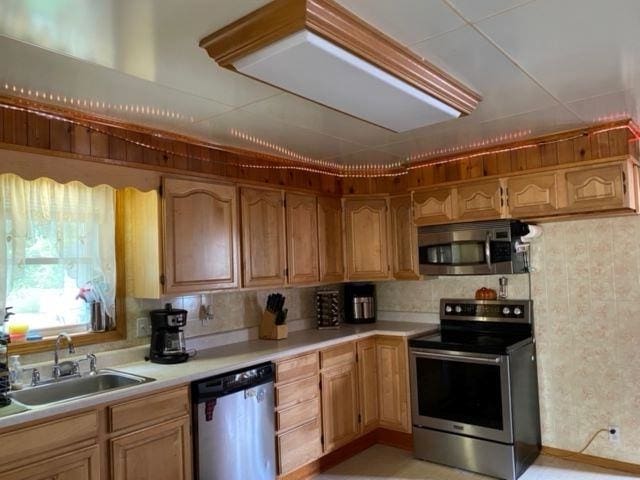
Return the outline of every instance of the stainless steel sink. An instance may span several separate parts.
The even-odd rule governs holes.
[[[21,390],[10,392],[10,397],[17,402],[28,407],[35,407],[47,405],[67,400],[94,395],[104,392],[128,387],[154,381],[152,378],[134,375],[107,369],[98,371],[96,375],[87,376],[65,379]]]

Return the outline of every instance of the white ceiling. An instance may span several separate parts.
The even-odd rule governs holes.
[[[345,7],[479,92],[484,97],[478,109],[468,117],[397,134],[359,120],[218,67],[198,45],[199,39],[264,4],[266,0],[69,0],[0,0],[0,90],[26,95],[47,92],[47,101],[72,105],[112,117],[187,134],[210,141],[272,153],[286,151],[303,157],[346,163],[396,163],[411,157],[427,158],[440,152],[464,149],[474,145],[500,142],[507,138],[522,138],[622,117],[640,118],[640,43],[636,29],[640,24],[640,0],[339,0]]]

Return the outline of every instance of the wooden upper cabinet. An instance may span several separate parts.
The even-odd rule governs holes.
[[[499,180],[493,180],[458,186],[456,190],[457,210],[457,220],[470,221],[501,218],[503,215],[503,202],[501,185]]]
[[[234,287],[239,286],[238,269],[238,238],[237,193],[236,186],[170,178],[163,178],[163,202],[165,293],[180,293]]]
[[[412,200],[410,195],[390,198],[390,208],[392,259],[393,276],[397,279],[420,279],[419,272],[417,238],[417,228],[413,222]]]
[[[285,281],[286,256],[284,207],[283,192],[264,189],[241,187],[242,250],[244,282],[244,286],[272,286],[283,285]]]
[[[319,256],[320,282],[338,282],[344,280],[344,262],[343,247],[342,224],[342,206],[340,198],[326,197],[318,197],[318,240]]]
[[[287,255],[288,263],[287,270],[289,284],[296,284],[317,282],[319,278],[318,269],[318,230],[316,196],[292,193],[286,193]]]
[[[527,175],[511,177],[506,180],[506,190],[508,213],[515,218],[525,218],[534,216],[551,215],[557,213],[558,205],[558,184],[556,172],[548,172],[531,175]]]
[[[631,163],[627,161],[608,165],[588,168],[569,170],[564,173],[564,179],[566,183],[566,195],[567,209],[571,211],[581,211],[585,212],[615,209],[635,208],[635,190],[629,185],[635,185],[633,168]]]
[[[413,197],[414,207],[413,211],[415,224],[421,226],[426,225],[447,223],[451,221],[455,218],[455,211],[453,201],[453,190],[450,188],[439,188],[415,192]]]
[[[344,204],[345,227],[346,231],[347,275],[348,280],[373,279],[385,279],[389,277],[390,269],[388,247],[388,240],[387,203],[386,199],[375,198],[373,199],[345,199]]]

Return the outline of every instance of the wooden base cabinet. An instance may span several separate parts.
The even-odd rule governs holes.
[[[100,480],[99,467],[100,456],[98,445],[93,445],[68,453],[30,464],[24,467],[16,469],[0,475],[3,480]]]
[[[378,368],[379,426],[390,429],[409,433],[411,432],[409,384],[407,343],[405,337],[379,336],[376,340],[376,353]]]
[[[359,414],[361,433],[366,433],[377,428],[379,422],[378,387],[378,374],[376,346],[376,342],[375,338],[369,338],[358,341],[356,345],[357,353],[358,384],[359,404]]]
[[[278,473],[283,475],[307,464],[322,456],[322,431],[320,404],[320,393],[318,371],[318,351],[310,353],[282,360],[276,362],[275,394],[276,446]]]
[[[190,416],[180,418],[115,438],[110,441],[110,446],[112,466],[112,480],[140,480],[144,479],[165,480],[190,480],[192,476],[192,462],[190,444]]]

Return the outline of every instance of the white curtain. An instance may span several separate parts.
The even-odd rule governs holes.
[[[107,185],[88,187],[79,182],[61,184],[46,178],[28,181],[13,174],[1,174],[0,179],[0,287],[0,306],[5,305],[8,288],[21,276],[25,266],[25,259],[30,257],[29,249],[35,234],[56,239],[46,256],[60,259],[64,266],[66,274],[77,282],[78,288],[90,285],[96,299],[102,303],[104,311],[113,319],[115,315],[116,266],[115,261],[115,190]]]

